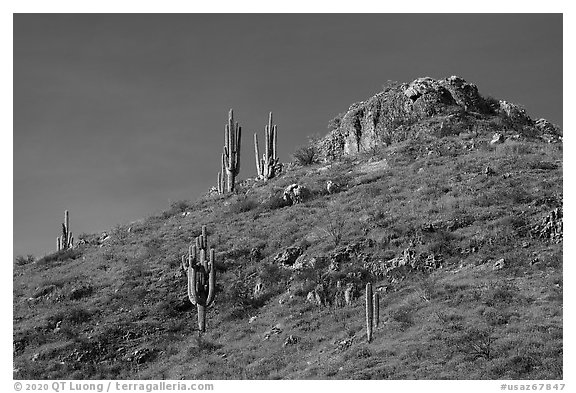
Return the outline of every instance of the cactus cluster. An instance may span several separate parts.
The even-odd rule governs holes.
[[[238,175],[240,168],[241,128],[238,123],[234,121],[233,110],[230,108],[228,119],[228,123],[225,127],[225,144],[223,150],[221,164],[221,172],[218,173],[217,188],[219,194],[222,194],[234,191],[236,175]]]
[[[378,292],[372,293],[372,284],[368,283],[366,286],[366,318],[367,340],[370,343],[372,339],[373,327],[379,327],[379,296]]]
[[[199,334],[206,331],[206,308],[213,303],[215,295],[215,252],[213,247],[208,248],[208,243],[206,230],[206,226],[202,226],[202,234],[194,239],[196,243],[189,245],[187,263],[185,258],[182,259],[182,267],[187,273],[188,290],[187,291],[190,302],[197,307],[198,325]]]
[[[277,155],[277,126],[273,124],[273,115],[270,111],[268,124],[265,128],[265,143],[263,156],[261,158],[260,156],[257,133],[254,133],[254,138],[255,156],[257,171],[257,177],[260,179],[267,180],[275,177],[281,169]]]
[[[74,240],[72,232],[70,231],[69,218],[69,211],[65,209],[65,214],[64,223],[62,223],[62,235],[57,238],[57,251],[60,251],[68,249],[73,248],[73,242]]]

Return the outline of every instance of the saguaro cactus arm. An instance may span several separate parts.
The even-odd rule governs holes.
[[[377,327],[379,326],[379,293],[377,292],[375,292],[373,296],[373,310],[374,326]]]
[[[188,265],[188,273],[187,277],[188,279],[188,292],[187,290],[189,300],[194,306],[198,305],[198,302],[196,288],[196,271],[192,265]]]

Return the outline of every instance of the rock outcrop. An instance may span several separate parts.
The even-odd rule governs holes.
[[[479,119],[493,119],[497,129],[491,129],[490,136],[496,132],[504,133],[509,129],[517,132],[523,128],[530,128],[525,134],[561,134],[560,129],[544,119],[533,121],[520,106],[480,95],[477,86],[456,75],[443,79],[435,79],[428,77],[419,78],[409,83],[394,84],[386,87],[383,91],[364,101],[352,104],[348,110],[331,121],[332,131],[318,143],[318,149],[325,160],[342,156],[368,152],[377,147],[416,137],[421,133],[440,134],[447,132],[458,132],[477,131],[469,128]],[[425,124],[421,121],[429,119],[437,120],[437,125],[432,121]]]

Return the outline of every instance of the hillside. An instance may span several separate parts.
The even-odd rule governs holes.
[[[233,194],[208,193],[197,201],[178,201],[162,214],[114,228],[106,234],[82,234],[76,248],[51,254],[37,261],[14,265],[14,379],[563,379],[562,137],[560,129],[543,120],[534,121],[516,105],[481,96],[475,86],[454,77],[438,81],[423,77],[411,83],[389,85],[379,94],[355,105],[331,121],[331,133],[317,143],[298,150],[293,163],[284,163],[282,173],[266,182],[244,177]],[[209,243],[216,251],[216,298],[207,312],[207,332],[199,336],[195,309],[187,298],[186,273],[180,268],[181,258],[206,224]],[[380,295],[380,322],[368,344],[365,326],[364,287],[369,281]],[[295,183],[305,188],[302,203],[288,204],[281,198],[285,187]],[[344,288],[350,297],[350,304],[341,304]],[[244,157],[244,173],[252,160]],[[327,192],[328,180],[336,186]]]

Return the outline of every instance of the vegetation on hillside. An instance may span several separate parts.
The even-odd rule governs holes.
[[[494,117],[476,118],[466,130],[457,122],[451,132],[423,133],[356,155],[320,162],[316,145],[295,152],[295,162],[284,166],[282,172],[264,182],[249,178],[237,183],[232,193],[210,193],[196,201],[176,201],[165,212],[128,225],[119,225],[104,238],[84,233],[75,247],[38,259],[19,257],[14,266],[14,379],[515,379],[559,379],[563,378],[562,277],[562,143],[546,143],[535,136],[510,134],[503,143],[489,143],[496,127],[485,127]],[[181,258],[205,225],[215,251],[216,295],[206,314],[206,332],[199,336],[195,309],[188,299],[186,274],[181,268]],[[363,291],[368,282],[380,297],[380,322],[367,343]],[[289,204],[282,196],[287,186],[296,183],[308,190],[301,203]],[[441,119],[437,115],[417,122],[422,129]],[[342,289],[347,288],[350,304],[341,304]],[[468,132],[475,130],[473,143]]]

